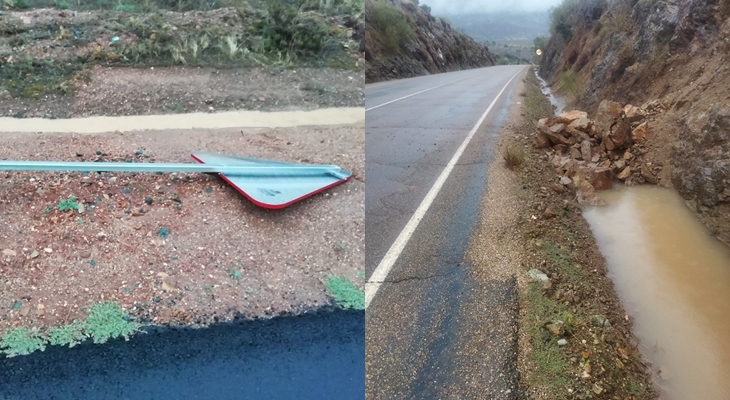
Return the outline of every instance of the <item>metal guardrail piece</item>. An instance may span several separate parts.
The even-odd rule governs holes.
[[[211,153],[196,153],[191,156],[200,164],[186,163],[141,163],[119,162],[67,162],[0,160],[0,170],[13,171],[56,171],[101,172],[180,173],[216,173],[246,197],[259,206],[271,209],[280,209],[351,179],[351,173],[342,169],[335,165],[298,164],[251,158],[231,156]]]

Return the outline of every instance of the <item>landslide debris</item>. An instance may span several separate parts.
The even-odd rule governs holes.
[[[653,100],[654,106],[662,111],[649,126],[631,132],[642,141],[643,162],[622,175],[625,179],[644,180],[675,188],[712,234],[730,246],[730,92],[730,0],[616,0],[563,1],[552,13],[552,34],[540,63],[540,75],[557,88],[575,95],[575,106],[587,111],[589,115],[600,114],[601,100],[608,99],[621,103],[641,104]],[[612,139],[621,136],[621,126]]]

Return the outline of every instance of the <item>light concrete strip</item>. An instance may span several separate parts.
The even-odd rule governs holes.
[[[385,281],[393,266],[428,210],[471,140],[498,100],[510,84],[522,71],[522,69],[508,81],[476,123],[438,178],[406,225],[400,233],[366,283],[365,292],[365,305],[366,309],[372,301],[381,285]]]
[[[304,111],[265,112],[257,111],[232,111],[228,112],[130,116],[101,116],[65,119],[52,119],[34,118],[28,119],[0,118],[0,132],[70,133],[87,134],[110,132],[125,132],[147,130],[197,129],[246,128],[281,128],[302,126],[349,125],[365,123],[365,108],[356,108],[335,108]]]

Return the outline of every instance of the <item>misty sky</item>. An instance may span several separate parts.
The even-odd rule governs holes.
[[[508,1],[500,0],[420,0],[420,4],[425,4],[431,7],[433,14],[438,15],[469,13],[485,13],[503,11],[547,11],[549,8],[560,4],[563,0],[512,0]]]

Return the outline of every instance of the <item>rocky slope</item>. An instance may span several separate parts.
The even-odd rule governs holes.
[[[637,104],[650,103],[660,110],[651,122],[641,154],[636,154],[635,167],[656,170],[656,182],[661,185],[675,187],[712,233],[730,245],[730,91],[730,0],[584,0],[561,6],[540,66],[540,74],[557,88],[561,87],[575,94],[577,105],[594,115],[598,114],[599,105],[605,100]]]
[[[470,37],[458,32],[446,21],[431,14],[427,6],[419,6],[411,0],[366,0],[366,31],[365,44],[366,66],[366,81],[371,82],[479,67],[495,65],[497,60],[487,47],[478,43]],[[408,26],[399,31],[396,24],[385,22],[390,10],[394,10],[401,14]],[[397,22],[399,18],[393,17]]]

